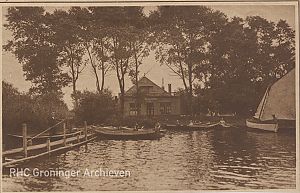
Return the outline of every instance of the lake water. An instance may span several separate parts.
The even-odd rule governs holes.
[[[167,131],[164,137],[159,140],[125,141],[103,140],[96,140],[88,144],[88,150],[83,146],[65,153],[43,158],[30,162],[23,166],[28,168],[31,172],[35,169],[40,170],[60,169],[65,171],[72,170],[80,171],[79,176],[67,178],[65,176],[43,177],[30,175],[28,176],[10,177],[7,170],[3,175],[3,191],[90,191],[113,190],[181,190],[232,189],[236,190],[251,189],[296,189],[296,139],[295,134],[247,131],[242,129],[230,129],[215,129],[203,131]],[[130,171],[130,176],[124,177],[100,176],[83,176],[83,171],[100,169],[104,170],[123,170]]]

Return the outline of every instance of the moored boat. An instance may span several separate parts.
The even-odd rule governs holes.
[[[199,130],[213,128],[219,125],[219,122],[215,123],[203,123],[189,124],[185,126],[185,129],[188,130]]]
[[[277,132],[279,130],[283,131],[290,128],[295,128],[296,117],[295,84],[295,68],[267,88],[254,116],[251,118],[246,120],[246,125],[248,128],[261,129],[261,130]]]
[[[165,129],[172,130],[182,130],[184,127],[184,125],[180,124],[166,124],[163,126]]]
[[[278,123],[274,121],[270,120],[271,121],[261,121],[257,119],[253,118],[251,118],[246,120],[246,125],[248,128],[261,129],[259,130],[270,131],[277,132],[279,127],[278,128]]]
[[[168,124],[164,125],[164,129],[165,128],[169,130],[178,130],[182,131],[187,130],[185,131],[194,130],[200,130],[205,129],[214,128],[219,125],[219,122],[215,123],[211,123],[210,122],[206,123],[198,123],[182,124]]]
[[[127,140],[127,139],[132,140],[152,139],[159,139],[163,134],[159,131],[161,130],[153,129],[142,129],[136,130],[132,128],[128,128],[106,127],[94,127],[94,130],[98,136],[108,139]]]

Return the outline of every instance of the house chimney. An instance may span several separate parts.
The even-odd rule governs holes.
[[[172,91],[171,88],[171,84],[168,84],[168,91],[170,95]]]
[[[162,78],[162,88],[164,91],[164,78]]]

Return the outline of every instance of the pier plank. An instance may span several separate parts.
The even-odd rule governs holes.
[[[23,153],[23,147],[19,148],[17,148],[5,151],[2,153],[2,157],[5,156],[10,156],[16,154]],[[47,146],[47,144],[45,142],[44,144],[40,144],[36,145],[28,146],[27,151],[31,151],[46,148]],[[64,143],[64,139],[62,139],[60,140],[54,141],[49,144],[52,146],[56,146]],[[75,136],[66,139],[66,143],[70,143],[76,141],[77,141],[77,136]],[[78,135],[80,136],[79,139],[85,139],[85,136],[83,135]],[[88,137],[89,137],[95,134],[89,134]]]
[[[35,155],[28,157],[27,157],[20,159],[15,160],[8,162],[3,163],[2,166],[5,167],[22,162],[27,161],[43,156],[50,154],[48,153],[53,153],[58,151],[67,150],[81,145],[89,142],[97,138],[96,137],[94,134],[90,134],[91,138],[89,139],[88,140],[73,144],[69,144],[66,146],[60,147],[52,150],[48,152],[48,151]],[[85,136],[81,137],[84,138],[84,137]]]

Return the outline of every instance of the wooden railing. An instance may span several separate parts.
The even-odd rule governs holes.
[[[94,133],[88,133],[88,128],[86,120],[84,123],[84,128],[79,131],[67,135],[66,132],[66,127],[65,123],[63,129],[64,127],[63,137],[62,139],[51,142],[49,137],[45,143],[34,145],[32,145],[32,140],[37,138],[37,137],[41,136],[42,133],[46,133],[44,131],[33,137],[28,140],[27,139],[27,128],[26,124],[22,124],[23,142],[23,147],[19,148],[12,149],[2,152],[3,162],[2,166],[6,166],[17,163],[32,159],[38,157],[48,154],[49,155],[53,152],[65,149],[74,147],[88,142],[96,138]],[[46,147],[46,151],[41,153],[40,152],[35,155],[32,155],[28,156],[28,152],[32,152],[35,150],[40,150],[45,149]],[[9,157],[15,156],[16,155],[22,155],[24,156],[20,159],[10,159]],[[50,128],[46,129],[48,131],[58,125],[62,123],[64,121],[61,121],[61,122]],[[69,136],[71,137],[66,137]]]
[[[40,136],[48,131],[52,130],[50,129],[54,129],[54,128],[62,123],[63,123],[64,135],[65,135],[66,130],[66,126],[65,119],[61,121],[54,125],[50,127],[38,134],[34,136],[30,139],[29,138],[29,142],[32,142],[32,140]],[[25,126],[26,128],[26,123]]]

